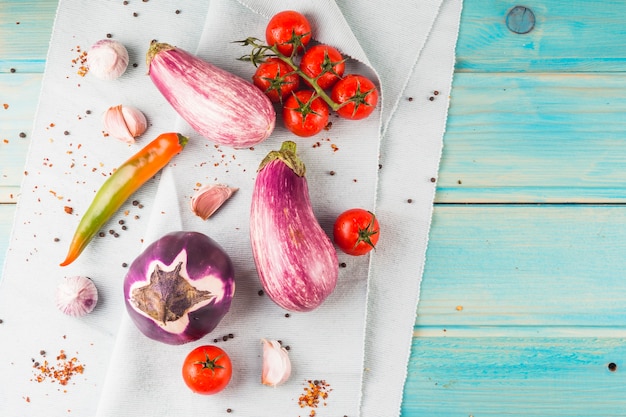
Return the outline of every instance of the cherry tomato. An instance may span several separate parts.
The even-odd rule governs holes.
[[[343,76],[345,69],[345,61],[340,52],[332,46],[324,45],[315,45],[306,51],[301,59],[300,66],[301,71],[308,76],[314,79],[317,77],[317,85],[323,89],[328,89],[334,84]]]
[[[227,353],[222,349],[216,346],[210,345],[204,345],[193,349],[187,356],[184,361],[182,369],[182,376],[187,386],[195,393],[207,395],[215,394],[223,390],[229,384],[232,374],[232,363]]]
[[[285,126],[293,133],[302,137],[306,137],[314,135],[318,133],[327,125],[329,116],[329,107],[324,101],[311,90],[300,90],[287,98],[283,107],[282,115]]]
[[[340,116],[349,119],[356,120],[368,117],[374,110],[377,104],[379,94],[373,82],[364,76],[355,74],[350,74],[338,81],[334,86],[331,92],[331,100],[342,105],[337,111]]]
[[[252,78],[255,85],[265,92],[272,102],[282,102],[284,98],[299,87],[300,78],[292,69],[288,64],[277,58],[270,58],[260,64]]]
[[[305,46],[310,42],[311,36],[311,26],[305,16],[296,11],[291,10],[287,10],[278,13],[271,18],[266,28],[266,41],[269,46],[277,46],[278,51],[287,56],[293,56],[295,46],[297,52],[303,51]]]
[[[354,208],[345,211],[338,216],[334,224],[333,231],[333,235],[335,243],[341,250],[347,254],[357,256],[363,255],[374,249],[378,241],[380,233],[380,228],[379,223],[374,214],[364,209],[358,208]]]

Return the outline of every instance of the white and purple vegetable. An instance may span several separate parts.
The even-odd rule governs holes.
[[[95,43],[89,50],[87,54],[87,63],[90,73],[102,80],[114,80],[121,76],[127,69],[129,60],[129,55],[125,46],[119,42],[111,39],[102,39]]]
[[[164,43],[153,42],[147,53],[147,61],[149,76],[157,88],[182,118],[196,131],[213,142],[235,148],[246,148],[260,143],[270,136],[275,126],[276,114],[270,99],[258,88],[246,80],[201,59],[183,50]]]
[[[152,339],[169,344],[181,344],[197,340],[209,333],[216,327],[229,310],[235,289],[234,268],[229,256],[215,241],[202,233],[181,231],[169,233],[151,244],[132,262],[124,281],[124,294],[126,307],[131,319],[142,333]]]
[[[334,246],[316,219],[311,205],[304,165],[296,153],[296,144],[291,141],[284,141],[279,151],[273,151],[268,154],[259,167],[253,191],[250,218],[250,232],[253,254],[260,280],[267,295],[277,304],[286,310],[295,311],[309,311],[319,307],[322,303],[335,289],[338,276],[338,260]]]

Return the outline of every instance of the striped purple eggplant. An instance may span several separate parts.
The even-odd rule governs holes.
[[[218,144],[239,148],[250,147],[260,143],[270,136],[275,126],[276,115],[274,107],[268,97],[258,88],[246,80],[201,59],[183,50],[164,43],[152,42],[146,56],[149,75],[152,81],[161,93],[183,119],[201,135]]]
[[[272,151],[263,160],[258,170],[253,192],[250,219],[250,232],[253,254],[260,280],[267,295],[277,304],[286,310],[295,311],[309,311],[318,307],[335,289],[338,276],[338,260],[334,246],[316,219],[311,205],[304,165],[296,153],[295,142],[285,141],[279,151]]]

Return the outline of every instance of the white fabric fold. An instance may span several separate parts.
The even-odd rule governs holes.
[[[360,72],[379,79],[383,102],[375,116],[358,122],[336,120],[330,130],[313,139],[296,138],[298,152],[305,163],[314,212],[329,235],[335,217],[350,206],[374,210],[382,224],[381,242],[371,257],[350,257],[340,253],[340,282],[336,291],[319,309],[309,313],[287,313],[257,293],[260,288],[249,245],[247,220],[256,167],[265,154],[293,136],[279,124],[271,138],[251,150],[233,150],[215,145],[194,133],[169,107],[147,79],[136,71],[111,84],[68,77],[79,94],[60,107],[55,104],[65,95],[57,80],[68,71],[68,56],[75,55],[74,44],[97,41],[96,33],[113,31],[102,18],[128,12],[114,34],[130,48],[131,60],[141,61],[150,38],[177,45],[245,78],[252,74],[251,64],[235,60],[247,51],[233,41],[252,36],[262,38],[267,18],[285,7],[271,0],[233,0],[189,1],[179,15],[162,5],[144,6],[133,20],[130,8],[61,0],[44,80],[39,112],[35,121],[36,145],[51,137],[64,145],[30,149],[27,170],[38,173],[26,181],[9,253],[0,288],[0,318],[6,319],[0,331],[12,331],[28,350],[0,346],[0,355],[18,361],[39,351],[46,340],[64,332],[68,338],[52,343],[51,351],[70,343],[72,349],[80,350],[88,372],[61,396],[46,393],[52,388],[25,382],[0,391],[0,414],[10,416],[29,414],[65,415],[70,407],[76,415],[116,416],[210,414],[224,416],[228,407],[241,416],[309,415],[296,402],[308,379],[325,379],[333,388],[325,405],[317,409],[317,415],[399,416],[428,236],[437,175],[454,65],[454,53],[462,0],[401,1],[383,4],[379,1],[291,0],[288,7],[303,12],[311,21],[319,42],[330,44],[352,57],[347,72]],[[66,244],[78,219],[60,217],[62,205],[51,212],[37,209],[37,202],[45,194],[75,191],[74,183],[84,176],[91,191],[101,183],[88,166],[69,176],[61,164],[42,172],[40,160],[53,156],[58,159],[77,146],[50,132],[52,122],[86,135],[101,128],[95,120],[80,124],[72,119],[87,107],[104,108],[123,100],[144,110],[152,124],[148,134],[174,129],[191,137],[188,147],[153,181],[136,196],[146,206],[137,223],[120,242],[95,241],[70,269],[59,272],[56,264],[66,246],[47,248],[56,234]],[[212,334],[187,346],[168,346],[142,336],[125,314],[121,297],[122,261],[130,262],[140,249],[169,231],[182,229],[200,231],[217,240],[234,259],[237,287],[232,309]],[[52,283],[37,288],[32,297],[18,296],[33,285],[33,280],[21,280],[20,270],[34,275],[46,270],[58,275],[73,273],[93,274],[105,301],[86,319],[72,320],[52,314],[42,321],[42,335],[19,331],[29,318],[20,316],[16,305],[40,305],[51,298]],[[197,345],[215,341],[230,353],[235,367],[234,379],[224,392],[210,397],[194,395],[183,385],[180,369],[185,354]],[[261,385],[261,338],[280,339],[291,347],[293,378],[274,390]],[[188,210],[189,199],[198,185],[215,182],[239,187],[239,191],[208,221],[203,221]],[[88,145],[87,156],[112,168],[130,154],[123,146],[104,147],[105,142]],[[1,381],[25,381],[31,371],[0,363]],[[24,237],[51,221],[59,226],[43,232],[49,239],[35,248]],[[93,193],[71,194],[79,213]],[[136,20],[140,40],[122,23]],[[80,15],[84,21],[70,30],[68,25]],[[230,332],[236,336],[223,343],[221,336]],[[23,401],[29,390],[36,401]],[[136,206],[126,206],[136,216]],[[46,304],[44,312],[55,308]]]

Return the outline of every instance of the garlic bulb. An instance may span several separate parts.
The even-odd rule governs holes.
[[[210,184],[202,187],[193,195],[190,202],[190,206],[193,213],[205,220],[206,220],[227,200],[231,197],[234,192],[239,189],[220,184]]]
[[[275,387],[284,383],[288,380],[291,374],[291,363],[286,349],[282,347],[278,341],[273,340],[261,339],[263,346],[262,384]]]
[[[87,277],[81,276],[72,276],[65,279],[58,285],[55,298],[56,304],[59,310],[68,315],[75,317],[79,317],[89,313],[95,308],[98,300],[98,294],[97,289],[92,280]]]
[[[90,73],[103,80],[112,80],[117,78],[123,74],[127,68],[129,60],[129,55],[125,46],[119,42],[109,39],[104,39],[95,43],[90,49],[87,54],[87,62]]]
[[[131,144],[135,142],[135,137],[139,136],[145,132],[147,128],[147,120],[144,114],[139,110],[130,106],[117,105],[109,108],[103,115],[103,123],[105,131],[112,136],[125,142]]]

